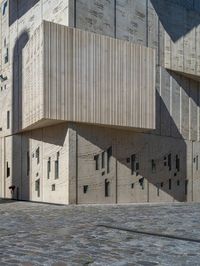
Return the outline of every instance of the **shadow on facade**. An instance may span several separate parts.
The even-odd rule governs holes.
[[[172,0],[150,0],[164,28],[174,42],[175,42],[182,37],[188,34],[193,28],[197,27],[200,23],[200,16],[197,12],[193,12],[187,13],[189,11],[185,9],[187,8],[192,10],[196,10],[195,9],[196,6],[192,3],[193,1],[184,0],[178,1],[180,0],[174,0],[172,4]]]
[[[100,159],[103,151],[107,151],[109,147],[112,147],[112,155],[117,164],[117,169],[114,167],[112,172],[113,180],[117,179],[118,188],[113,185],[112,189],[117,190],[117,202],[125,202],[126,196],[129,202],[134,202],[134,193],[140,195],[138,200],[142,202],[163,201],[178,201],[183,202],[192,197],[191,193],[192,187],[192,176],[187,176],[187,145],[179,129],[181,122],[187,124],[187,118],[189,123],[189,112],[185,114],[186,118],[182,117],[183,121],[175,121],[170,112],[169,107],[157,91],[156,96],[156,114],[158,114],[156,122],[156,130],[147,134],[124,130],[111,129],[107,128],[82,125],[74,126],[78,134],[78,150],[85,141],[85,147],[94,146],[89,151],[87,156],[83,154],[83,150],[79,151],[78,156],[78,181],[84,180],[85,175],[92,180],[100,181],[97,178],[101,179],[103,189],[104,183],[104,179],[107,178],[106,169],[103,169],[95,170],[95,155],[99,155]],[[189,102],[189,96],[199,106],[197,99],[190,94],[189,81],[186,84],[184,77],[169,72],[173,79],[183,90]],[[84,165],[92,165],[92,168],[88,167],[88,173],[84,173]],[[136,165],[131,164],[131,156],[134,155]],[[102,197],[105,197],[101,189],[96,193],[102,193]],[[181,118],[180,113],[175,115]],[[94,150],[99,150],[99,152],[93,153]],[[185,129],[188,132],[188,124]],[[91,160],[93,160],[94,164],[90,164]],[[106,173],[101,175],[100,171]]]
[[[14,134],[12,138],[12,167],[11,171],[12,179],[11,185],[15,187],[14,188],[11,196],[15,199],[29,199],[29,176],[27,164],[28,160],[29,146],[29,142],[28,138],[27,138],[22,135]],[[22,81],[23,77],[22,68],[22,52],[29,39],[29,34],[25,31],[20,34],[20,35],[16,41],[13,52],[13,78],[12,85],[13,83],[12,94],[12,104],[13,108],[12,119],[12,132],[16,133],[22,129],[22,112],[23,114],[22,105]]]
[[[11,26],[16,20],[20,18],[27,12],[35,5],[41,0],[10,0],[9,3],[9,26]]]

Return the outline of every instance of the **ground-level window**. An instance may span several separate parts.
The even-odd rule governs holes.
[[[7,177],[11,176],[10,175],[10,168],[8,162],[7,163]]]
[[[110,195],[110,183],[106,178],[105,180],[105,197],[109,197]]]
[[[40,197],[40,179],[37,179],[35,182],[35,190],[37,193],[37,197]]]

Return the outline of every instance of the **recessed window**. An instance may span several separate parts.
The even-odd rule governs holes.
[[[37,193],[37,197],[40,197],[40,179],[37,179],[35,182],[35,190]]]
[[[164,185],[164,184],[162,181],[160,185],[161,187],[161,189]]]
[[[6,13],[7,8],[8,4],[6,0],[3,4],[2,9],[2,14],[5,15]]]
[[[83,192],[85,195],[88,191],[88,185],[84,185],[83,188]]]
[[[177,180],[177,186],[181,185],[180,184],[180,180]]]
[[[57,160],[55,162],[55,179],[58,179],[59,177],[59,157],[60,155],[58,151],[57,154]]]
[[[110,195],[110,183],[106,178],[105,180],[105,197],[109,197]]]
[[[151,160],[151,165],[152,173],[155,173],[156,171],[156,164],[154,160]]]
[[[132,190],[134,187],[134,183],[132,183],[131,186]]]
[[[195,158],[196,167],[196,171],[200,170],[199,169],[199,161],[198,154]]]
[[[185,180],[185,195],[187,195],[188,189],[188,180]]]
[[[171,154],[169,154],[168,157],[168,163],[169,171],[171,171]]]
[[[7,129],[11,128],[10,127],[10,111],[7,111]]]
[[[159,198],[159,193],[160,189],[159,191],[159,186],[157,186],[157,195]]]
[[[7,177],[11,176],[10,175],[10,168],[8,162],[7,163]]]
[[[8,56],[9,52],[8,48],[6,48],[6,53],[4,57],[4,63],[6,64],[7,63],[9,59],[9,54]]]
[[[110,164],[112,153],[112,147],[109,147],[107,150],[107,173],[111,172],[110,171]]]
[[[50,178],[51,166],[51,159],[49,156],[47,164],[47,178],[49,179]]]
[[[139,183],[142,188],[143,191],[144,187],[144,177],[143,177],[139,179]]]
[[[52,184],[52,191],[55,191],[55,184]]]
[[[40,149],[39,146],[36,150],[36,154],[37,164],[41,163],[40,162]]]
[[[99,170],[99,155],[95,155],[94,157],[95,165],[95,169],[98,170]]]
[[[180,157],[179,159],[178,155],[176,155],[176,169],[178,173],[180,170]]]
[[[134,175],[136,168],[135,170],[136,156],[137,155],[133,154],[131,156],[131,175]]]
[[[101,157],[102,161],[101,159],[102,166],[101,164],[103,170],[104,167],[105,169],[105,152],[102,152],[102,157],[101,155],[102,159]]]
[[[28,151],[27,153],[27,176],[29,176],[30,170],[30,155]]]

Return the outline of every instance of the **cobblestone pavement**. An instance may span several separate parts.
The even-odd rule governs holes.
[[[129,205],[85,206],[61,206],[23,202],[5,201],[0,201],[0,266],[7,265],[51,265],[55,266],[74,265],[140,265],[144,266],[165,265],[188,265],[192,266],[196,265],[200,265],[200,204],[181,204]]]

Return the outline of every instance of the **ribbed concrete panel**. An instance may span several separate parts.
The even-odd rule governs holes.
[[[43,30],[42,32],[43,25],[36,29],[34,34],[26,46],[23,53],[23,75],[22,80],[23,84],[22,97],[22,128],[25,128],[30,125],[35,123],[39,120],[43,118],[44,115],[43,110],[43,96],[44,98],[43,91],[43,34]]]
[[[61,120],[115,126],[129,127],[141,129],[155,129],[155,50],[138,45],[125,41],[115,39],[108,37],[44,21],[43,25],[44,37],[43,45],[44,51],[44,60],[43,64],[44,70],[44,87],[39,90],[44,92],[44,114],[43,118],[48,119]],[[33,76],[31,82],[28,78],[24,87],[30,87],[30,83],[35,82],[36,76]],[[33,52],[26,48],[26,52],[30,54]],[[30,40],[29,47],[32,45],[33,40]],[[33,62],[30,62],[30,66],[34,67]],[[28,112],[32,115],[32,109]]]

